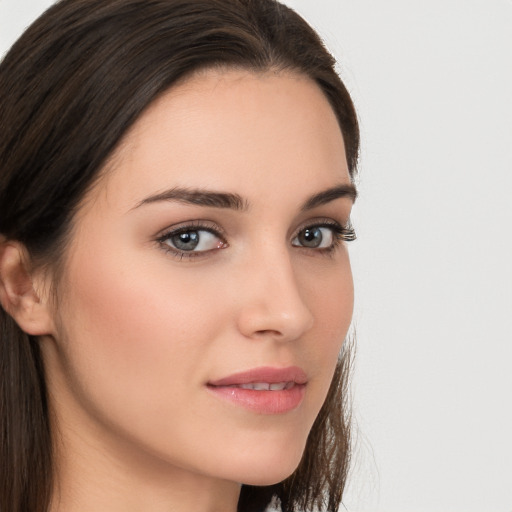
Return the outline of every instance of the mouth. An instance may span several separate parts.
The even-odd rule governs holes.
[[[291,411],[299,407],[304,398],[307,382],[307,376],[303,370],[297,367],[278,368],[262,367],[235,374],[207,383],[207,389],[218,398],[228,402],[237,407],[241,407],[260,414],[283,414]]]

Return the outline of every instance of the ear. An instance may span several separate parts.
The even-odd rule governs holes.
[[[34,336],[51,334],[53,330],[53,320],[47,296],[39,296],[47,289],[42,281],[42,277],[34,278],[30,270],[28,252],[22,243],[9,241],[0,244],[0,302],[5,311],[12,316],[22,330],[28,334]]]

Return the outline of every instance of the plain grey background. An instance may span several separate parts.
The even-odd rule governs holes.
[[[512,2],[508,0],[316,0],[286,0],[315,26],[339,60],[340,72],[355,100],[361,121],[363,149],[358,183],[361,194],[352,219],[360,239],[351,248],[357,295],[354,321],[358,342],[354,385],[356,422],[358,426],[353,472],[345,503],[349,511],[364,512],[512,512],[512,34]],[[25,27],[52,2],[47,0],[0,0],[0,54],[4,53]]]

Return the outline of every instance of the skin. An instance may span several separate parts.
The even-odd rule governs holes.
[[[41,340],[57,442],[57,483],[51,512],[218,511],[235,511],[241,483],[264,485],[276,483],[290,475],[299,464],[310,428],[325,398],[352,313],[353,286],[347,247],[343,241],[331,251],[297,245],[297,232],[322,220],[347,225],[353,200],[343,196],[304,212],[301,207],[312,195],[350,181],[341,132],[332,109],[317,85],[303,76],[271,72],[260,74],[232,70],[203,72],[165,93],[140,117],[113,155],[102,177],[85,198],[76,215],[71,240],[57,288],[57,301],[40,299],[46,310],[46,329]],[[219,399],[207,390],[206,382],[260,366],[283,367],[297,365],[309,376],[304,399],[298,408],[283,414],[261,414]],[[174,186],[239,194],[247,207],[245,211],[190,204],[172,200],[140,203]],[[193,259],[173,252],[169,240],[160,240],[166,229],[201,220],[222,232],[222,240],[200,231],[206,249]],[[49,283],[35,280],[36,296],[49,288]],[[324,239],[331,237],[330,227],[323,229]]]

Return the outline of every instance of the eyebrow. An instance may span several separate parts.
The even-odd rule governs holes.
[[[249,208],[249,202],[236,193],[230,193],[218,192],[201,189],[193,189],[176,187],[148,197],[138,203],[133,209],[139,208],[144,205],[162,201],[173,201],[200,206],[227,209],[231,209],[237,211],[247,211]],[[350,184],[342,184],[322,191],[308,198],[302,206],[300,211],[307,211],[340,198],[348,198],[354,203],[358,194],[354,185]]]
[[[248,202],[239,195],[234,193],[229,193],[217,192],[199,189],[192,189],[175,187],[166,191],[147,197],[135,206],[135,209],[143,205],[163,201],[175,201],[195,205],[218,208],[231,209],[238,211],[247,211],[249,206]]]
[[[354,203],[358,195],[356,187],[352,184],[342,184],[320,192],[310,197],[304,204],[301,209],[303,211],[307,211],[340,198],[349,198]]]

